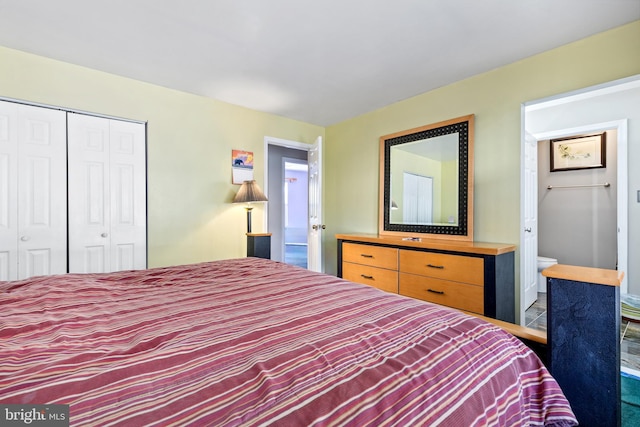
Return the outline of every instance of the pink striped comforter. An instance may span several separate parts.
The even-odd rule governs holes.
[[[336,278],[261,259],[249,258],[131,272],[43,277],[22,281],[0,283],[0,403],[70,404],[71,425],[179,426],[268,425],[296,426],[315,425],[384,426],[433,425],[462,426],[575,425],[575,419],[563,394],[537,358],[513,337],[480,320],[449,309],[382,292]]]

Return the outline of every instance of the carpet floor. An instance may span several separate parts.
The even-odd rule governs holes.
[[[622,406],[621,410],[622,414],[622,426],[625,427],[640,426],[640,378],[634,376],[623,372],[621,378],[621,396]]]

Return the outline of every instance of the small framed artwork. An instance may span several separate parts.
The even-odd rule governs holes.
[[[253,152],[242,150],[232,150],[232,184],[242,184],[246,180],[253,180]]]
[[[593,135],[574,136],[569,138],[555,139],[550,140],[550,171],[552,172],[606,167],[606,142],[605,133]]]

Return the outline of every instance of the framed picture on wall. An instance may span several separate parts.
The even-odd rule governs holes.
[[[606,142],[605,133],[600,134],[575,136],[567,138],[557,139],[550,140],[550,172],[584,169],[597,168],[606,168]]]
[[[242,150],[232,150],[232,184],[241,184],[247,180],[253,180],[253,152]]]

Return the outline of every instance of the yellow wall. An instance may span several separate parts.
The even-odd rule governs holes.
[[[328,272],[335,272],[336,241],[330,237],[338,233],[364,232],[376,233],[378,224],[378,170],[379,166],[378,137],[384,135],[469,114],[475,114],[475,184],[474,239],[480,241],[520,244],[521,108],[522,103],[626,77],[640,73],[640,20],[635,22],[438,89],[329,127],[326,131],[325,164],[331,166],[331,173],[325,176],[325,216],[327,227],[325,254]],[[516,256],[516,279],[519,287],[519,252]]]
[[[159,266],[245,256],[246,213],[243,207],[230,203],[239,187],[231,184],[231,149],[253,150],[255,157],[255,176],[262,187],[264,172],[264,136],[310,143],[319,135],[324,136],[324,128],[137,81],[5,48],[0,47],[0,96],[148,122],[148,220],[149,266]],[[254,209],[253,232],[263,232],[263,208]]]

